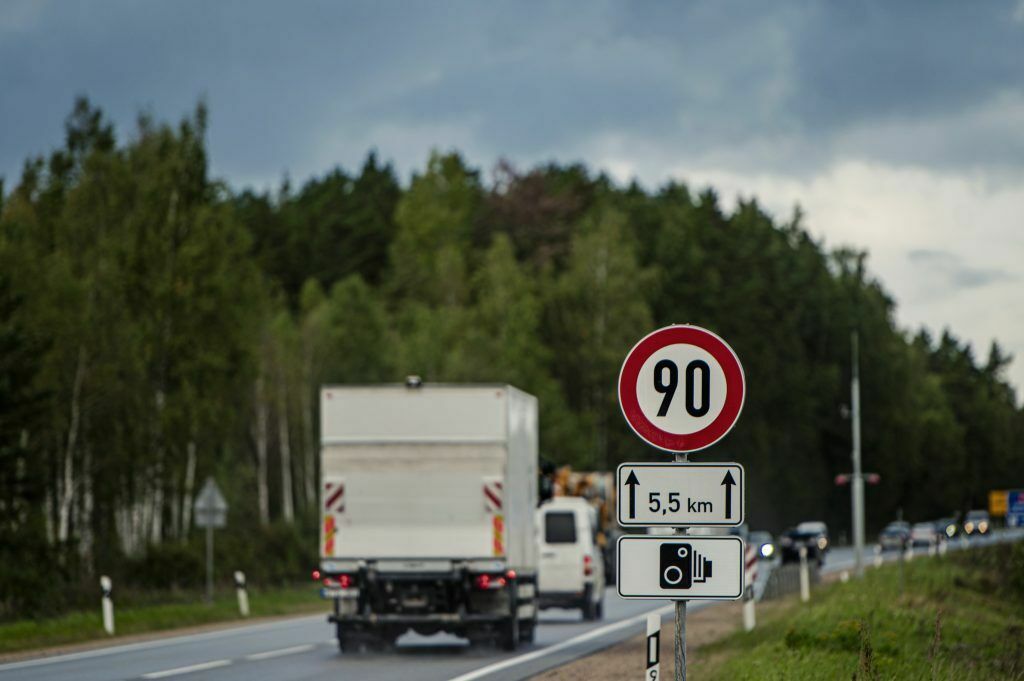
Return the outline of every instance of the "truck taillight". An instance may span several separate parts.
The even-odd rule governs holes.
[[[352,575],[346,574],[342,574],[335,577],[323,577],[323,586],[329,588],[335,588],[348,589],[354,587],[354,579]]]
[[[584,576],[591,576],[593,573],[593,563],[591,555],[584,555],[583,560],[583,572]]]
[[[505,577],[501,575],[480,574],[475,577],[474,582],[474,586],[480,590],[485,590],[502,588],[508,583]]]

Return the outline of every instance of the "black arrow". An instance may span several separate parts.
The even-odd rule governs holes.
[[[629,515],[630,519],[635,519],[635,486],[639,484],[635,471],[631,471],[625,483],[629,488]]]
[[[731,519],[732,513],[731,509],[732,487],[737,484],[731,474],[731,471],[727,471],[726,475],[721,484],[725,486],[725,519]]]

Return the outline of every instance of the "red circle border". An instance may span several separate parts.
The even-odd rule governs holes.
[[[704,328],[687,325],[673,325],[656,330],[644,337],[631,349],[623,363],[618,380],[618,394],[621,410],[628,424],[639,437],[655,447],[671,452],[695,452],[713,445],[728,433],[737,421],[745,400],[745,376],[737,355],[721,337]],[[700,347],[712,355],[721,366],[725,375],[727,388],[726,400],[720,413],[711,424],[699,431],[685,435],[672,433],[659,428],[642,413],[636,394],[636,381],[644,362],[656,351],[666,346],[681,343]]]

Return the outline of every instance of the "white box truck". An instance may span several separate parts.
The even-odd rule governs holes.
[[[538,491],[538,419],[536,398],[508,385],[425,385],[412,379],[404,385],[324,387],[321,392],[321,471],[320,574],[323,596],[333,600],[333,612],[328,618],[335,626],[341,651],[384,648],[409,629],[428,635],[442,630],[474,641],[494,641],[508,650],[533,640],[537,617],[537,550],[535,520]]]

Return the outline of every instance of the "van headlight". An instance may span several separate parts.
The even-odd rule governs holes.
[[[969,534],[973,532],[974,528],[974,523],[970,521],[969,521],[967,522],[966,522],[964,527],[965,531]]]
[[[828,540],[824,537],[819,537],[817,541],[817,545],[820,550],[825,550],[828,545]]]
[[[774,545],[768,543],[761,546],[760,551],[762,557],[767,558],[771,557],[774,552]]]

